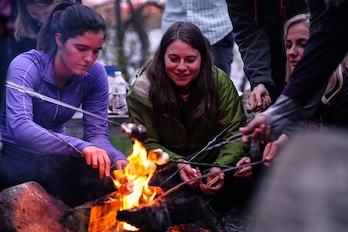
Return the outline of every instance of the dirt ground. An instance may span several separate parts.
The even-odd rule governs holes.
[[[201,223],[195,223],[184,225],[174,226],[170,228],[170,232],[247,232],[252,222],[252,218],[251,214],[244,210],[237,207],[223,217],[222,219],[214,230],[205,229],[199,224]]]

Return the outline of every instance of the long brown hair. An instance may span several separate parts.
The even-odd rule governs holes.
[[[180,117],[180,97],[176,86],[167,75],[165,70],[164,55],[169,45],[175,40],[179,39],[187,43],[200,52],[201,58],[200,72],[195,80],[193,80],[189,98],[187,104],[187,110],[186,114],[190,116],[192,120],[196,121],[209,118],[211,114],[215,109],[216,101],[216,73],[213,67],[213,59],[208,40],[203,35],[199,28],[195,25],[189,22],[183,22],[179,21],[174,23],[171,27],[169,27],[163,36],[159,46],[154,55],[153,59],[149,61],[145,67],[145,71],[150,81],[149,97],[153,104],[155,110],[159,115],[163,115],[177,119]]]

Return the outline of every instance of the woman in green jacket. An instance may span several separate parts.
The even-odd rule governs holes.
[[[148,132],[148,138],[143,142],[148,152],[159,148],[170,155],[171,168],[175,162],[174,170],[166,167],[167,175],[162,174],[167,177],[174,172],[180,170],[179,174],[172,178],[181,181],[186,181],[207,172],[218,172],[222,166],[234,166],[249,150],[250,146],[239,141],[226,144],[207,151],[201,152],[211,140],[226,128],[230,127],[218,137],[215,144],[223,141],[238,132],[239,127],[246,124],[246,119],[243,107],[235,87],[227,74],[213,65],[213,60],[207,39],[202,34],[198,27],[188,22],[176,22],[166,31],[154,56],[139,73],[127,96],[127,101],[131,123],[144,125]],[[191,181],[187,184],[209,196],[216,195],[224,185],[224,174],[220,172],[218,181],[212,187],[206,184],[214,177],[209,177],[205,180]],[[204,163],[217,164],[215,167],[205,170],[204,166],[195,166],[176,162],[181,160],[187,160]],[[172,186],[163,184],[158,179],[158,183],[165,190]],[[156,176],[152,179],[152,185],[156,180]],[[196,158],[191,158],[199,153]]]
[[[137,124],[142,124],[147,128],[148,136],[144,143],[148,152],[159,148],[170,155],[169,165],[162,167],[154,176],[151,181],[151,185],[158,185],[166,190],[183,181],[187,181],[206,173],[216,173],[226,166],[231,166],[244,164],[251,161],[248,157],[244,157],[251,147],[239,141],[232,142],[210,149],[206,149],[207,145],[216,138],[214,145],[227,140],[233,135],[237,134],[239,127],[246,124],[246,118],[243,107],[237,92],[229,76],[214,65],[208,40],[204,37],[198,27],[189,22],[175,22],[165,33],[158,48],[153,57],[138,74],[135,81],[127,95],[128,108],[131,122]],[[208,184],[214,176],[190,182],[170,197],[188,197],[194,195],[212,197],[211,206],[218,206],[212,210],[223,214],[236,206],[246,194],[249,186],[247,178],[237,178],[243,175],[238,173],[219,173],[216,184]],[[179,163],[182,159],[190,162],[216,164],[215,166],[207,169],[205,165],[194,165]],[[172,175],[178,171],[180,175]]]

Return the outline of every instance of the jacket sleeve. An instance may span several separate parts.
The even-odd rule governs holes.
[[[231,136],[239,133],[239,128],[246,125],[246,117],[244,113],[244,109],[239,96],[230,78],[223,71],[219,70],[218,73],[218,86],[217,115],[217,120],[219,131],[221,131],[227,127],[232,125],[223,136],[222,141],[225,141]],[[225,145],[220,148],[218,156],[214,163],[222,165],[229,165],[234,164],[242,157],[246,155],[250,148],[249,144],[246,144],[241,141],[235,141]]]
[[[271,63],[270,48],[266,30],[262,25],[258,25],[255,21],[254,6],[254,0],[227,0],[229,15],[233,25],[233,29],[235,36],[235,40],[238,45],[244,64],[244,71],[250,82],[252,89],[260,83],[265,84],[267,88],[273,89],[275,85],[271,75],[272,72],[270,67]]]
[[[89,76],[91,82],[90,87],[91,91],[86,98],[82,103],[82,108],[86,111],[98,115],[102,118],[108,119],[108,105],[109,95],[108,80],[106,71],[104,67],[100,64],[96,63],[93,70],[90,71],[90,78]],[[84,130],[84,140],[87,141],[100,148],[106,150],[108,154],[113,161],[126,159],[125,155],[120,151],[115,149],[110,142],[108,132],[108,125],[107,121],[102,119],[93,117],[89,115],[84,114],[83,118]]]
[[[6,124],[7,134],[8,138],[23,148],[40,153],[51,154],[57,154],[75,156],[81,156],[72,147],[57,138],[46,129],[34,122],[33,105],[33,97],[32,96],[14,88],[6,87]],[[22,88],[30,90],[35,90],[37,84],[42,72],[40,63],[35,55],[21,54],[14,59],[11,63],[8,70],[7,81],[15,84]],[[80,139],[74,138],[61,134],[59,134],[62,138],[77,147],[92,145],[91,144]]]

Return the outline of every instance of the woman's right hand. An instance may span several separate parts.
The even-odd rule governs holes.
[[[270,95],[264,84],[261,84],[261,83],[256,86],[253,89],[250,95],[249,100],[249,105],[252,106],[256,105],[255,109],[253,111],[255,112],[262,111],[268,108],[268,107],[271,103],[271,100]]]
[[[99,177],[102,178],[105,176],[110,176],[110,166],[111,162],[109,157],[106,151],[102,149],[98,148],[94,146],[88,146],[82,149],[83,157],[85,158],[86,162],[87,165],[91,165],[93,169],[99,168]]]
[[[284,146],[288,139],[288,136],[284,134],[283,134],[278,138],[279,139],[272,142],[269,142],[265,147],[263,154],[264,166],[269,167],[272,160],[275,159],[277,152],[278,151],[280,147]]]
[[[264,142],[268,142],[270,141],[271,129],[270,125],[267,125],[267,116],[263,115],[256,115],[252,121],[245,127],[240,127],[239,130],[241,132],[242,136],[242,140],[244,143],[248,143],[250,139],[250,137],[253,142],[259,142],[257,141]]]
[[[199,169],[198,168],[194,169],[192,168],[190,164],[187,164],[179,163],[177,166],[180,171],[180,176],[183,182],[185,182],[202,175]],[[198,187],[202,182],[202,180],[201,179],[197,179],[189,182],[186,184],[192,187]]]

